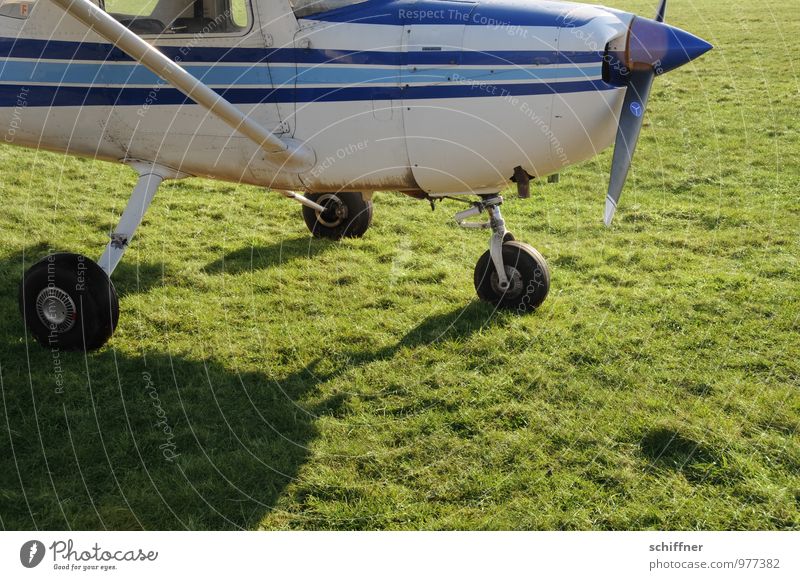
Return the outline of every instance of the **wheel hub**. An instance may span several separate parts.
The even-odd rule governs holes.
[[[491,275],[491,286],[495,293],[506,296],[513,299],[521,295],[523,291],[523,281],[520,272],[514,267],[506,265],[505,270],[508,281],[508,288],[503,288],[499,281],[499,277],[496,271],[493,271]]]
[[[77,317],[77,309],[75,303],[69,294],[63,290],[57,287],[51,286],[41,291],[36,300],[36,311],[42,323],[51,329],[60,333],[64,333],[70,330],[75,324]]]
[[[316,212],[316,216],[319,223],[325,227],[334,228],[340,225],[347,216],[347,206],[335,195],[328,194],[323,196],[316,202],[326,207],[325,212]]]

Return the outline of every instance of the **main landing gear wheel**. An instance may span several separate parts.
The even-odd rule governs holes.
[[[498,274],[493,262],[490,251],[485,252],[478,261],[474,274],[475,288],[480,299],[504,309],[515,310],[520,313],[531,312],[543,303],[548,294],[550,285],[550,274],[546,261],[540,253],[529,245],[514,241],[503,243],[502,252],[506,275],[509,284],[507,289],[503,290],[500,284]]]
[[[119,319],[119,302],[114,286],[107,274],[93,261],[81,255],[66,253],[58,253],[47,257],[30,268],[25,274],[19,290],[20,311],[31,334],[42,346],[70,351],[89,351],[98,349],[104,345],[113,334]]]
[[[340,192],[339,193],[307,194],[307,198],[325,207],[327,211],[323,212],[304,206],[302,210],[305,223],[313,235],[317,237],[339,240],[344,237],[357,238],[362,237],[366,232],[371,224],[373,212],[371,201],[365,199],[360,192]]]

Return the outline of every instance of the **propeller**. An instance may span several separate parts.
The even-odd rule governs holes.
[[[658,22],[664,22],[666,10],[666,0],[661,0],[656,14],[655,21]]]
[[[607,227],[611,224],[632,163],[634,153],[639,137],[652,85],[655,77],[685,64],[697,58],[712,48],[711,44],[683,30],[664,24],[667,0],[661,0],[654,20],[634,16],[629,28],[624,51],[608,51],[616,62],[624,63],[627,73],[617,75],[615,80],[628,87],[620,116],[612,162],[609,186],[606,199],[604,220]]]

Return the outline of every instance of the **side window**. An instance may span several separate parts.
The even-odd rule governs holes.
[[[351,5],[358,4],[367,0],[290,0],[294,13],[297,18],[302,18],[319,13],[336,9]]]
[[[242,34],[249,29],[251,22],[250,0],[100,0],[100,5],[112,16],[137,34],[148,35],[177,34]]]
[[[27,19],[37,0],[3,0],[0,4],[0,16],[3,16],[20,19]]]

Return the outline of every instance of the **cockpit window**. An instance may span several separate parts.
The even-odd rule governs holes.
[[[249,30],[250,20],[249,0],[99,0],[100,7],[135,33],[145,35],[178,34],[240,34]]]
[[[331,10],[364,2],[367,0],[291,0],[293,9],[297,18],[301,18]]]

